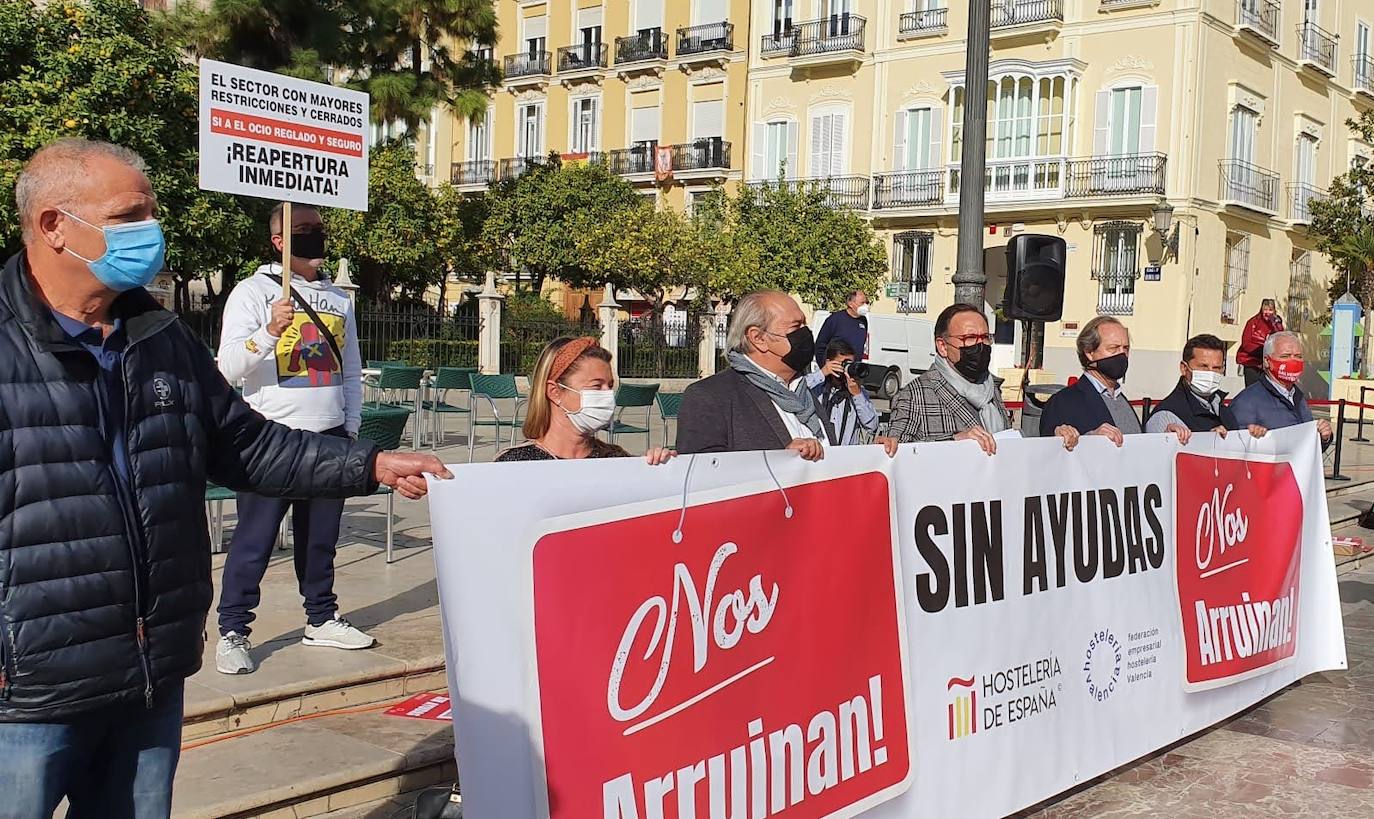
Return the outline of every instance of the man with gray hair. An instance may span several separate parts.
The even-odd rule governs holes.
[[[66,797],[69,817],[164,817],[170,814],[172,782],[179,755],[184,681],[200,667],[213,584],[203,499],[207,479],[237,490],[289,497],[338,497],[369,494],[382,481],[411,498],[425,494],[425,472],[449,475],[433,456],[381,453],[374,444],[287,429],[252,411],[220,375],[206,346],[143,289],[163,266],[165,246],[153,191],[140,158],[122,146],[65,138],[40,149],[29,161],[15,186],[24,247],[6,262],[0,281],[0,476],[0,589],[0,791],[4,816],[49,817]]]
[[[823,445],[836,442],[832,422],[820,410],[803,377],[814,359],[815,344],[804,315],[795,300],[781,291],[764,291],[747,294],[735,306],[728,332],[728,369],[693,384],[685,391],[679,415],[678,451],[682,454],[783,449],[795,450],[808,460],[820,460],[824,453]]]
[[[1261,379],[1242,390],[1230,404],[1230,410],[1240,425],[1258,425],[1268,429],[1276,429],[1308,423],[1314,420],[1305,395],[1298,382],[1305,368],[1302,340],[1295,332],[1279,331],[1266,336],[1262,346],[1264,374]],[[1329,444],[1334,436],[1331,425],[1326,419],[1318,419],[1315,424],[1323,445]]]

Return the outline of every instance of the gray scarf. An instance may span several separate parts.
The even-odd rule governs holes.
[[[775,377],[767,373],[743,354],[733,350],[727,353],[727,359],[732,368],[743,376],[752,384],[765,392],[776,407],[784,413],[795,415],[821,442],[830,443],[821,418],[817,415],[814,398],[807,387],[805,378],[799,379],[795,390],[790,390]]]
[[[981,383],[974,383],[967,380],[943,357],[935,356],[935,366],[944,377],[945,381],[978,413],[981,425],[989,432],[995,434],[1008,428],[1006,416],[997,404],[998,388],[991,374],[986,375]]]

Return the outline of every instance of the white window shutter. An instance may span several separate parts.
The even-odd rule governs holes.
[[[825,176],[826,150],[829,136],[828,123],[826,116],[813,116],[810,121],[809,175],[813,177]]]
[[[906,145],[907,139],[907,129],[908,111],[903,110],[896,112],[894,131],[894,147],[893,168],[897,171],[903,171],[907,169],[907,149]]]
[[[828,163],[828,175],[841,175],[847,172],[848,158],[845,141],[846,114],[841,112],[831,115],[831,132],[830,159]]]
[[[1140,153],[1153,153],[1155,149],[1157,126],[1158,102],[1158,86],[1147,86],[1142,89],[1140,124],[1139,147]]]
[[[769,132],[768,125],[764,123],[756,123],[753,128],[754,133],[751,163],[753,178],[758,179],[770,179],[776,173],[776,169],[770,172],[766,167],[766,155]]]
[[[942,135],[943,112],[937,107],[930,108],[929,121],[930,143],[926,167],[932,169],[939,167],[941,161]]]
[[[788,149],[785,173],[786,178],[793,179],[799,177],[799,136],[800,122],[792,121],[787,123],[788,135]]]
[[[1111,100],[1109,91],[1103,90],[1096,93],[1094,140],[1093,155],[1096,157],[1107,156],[1109,148],[1109,116]]]

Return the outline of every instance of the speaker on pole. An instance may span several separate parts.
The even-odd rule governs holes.
[[[1007,283],[1003,304],[1006,315],[1011,318],[1039,322],[1058,321],[1062,316],[1065,280],[1066,242],[1061,237],[1033,234],[1021,234],[1013,238],[1007,245]]]

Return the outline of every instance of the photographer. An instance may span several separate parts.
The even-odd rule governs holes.
[[[860,430],[873,434],[877,429],[879,421],[877,412],[856,376],[865,365],[857,361],[857,353],[849,342],[840,338],[834,338],[826,346],[822,368],[806,376],[808,387],[816,398],[823,412],[831,421],[835,429],[837,442],[842,445],[859,444]]]

